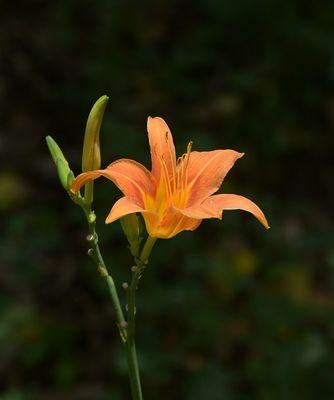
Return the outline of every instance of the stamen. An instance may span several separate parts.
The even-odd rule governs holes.
[[[162,177],[164,184],[166,194],[169,199],[171,198],[172,194],[168,172],[168,170],[165,161],[161,155],[158,155],[158,158],[160,162],[161,167],[162,167],[161,171]]]
[[[192,147],[192,141],[190,141],[187,146],[187,151],[182,157],[181,179],[180,196],[179,200],[182,207],[186,204],[183,204],[186,202],[187,194],[188,173],[188,170],[190,155]]]
[[[172,178],[172,185],[173,185],[172,189],[172,193],[174,193],[176,189],[176,173],[175,159],[175,155],[173,155],[171,149],[170,145],[168,145],[169,159],[172,170],[173,177]],[[168,144],[169,140],[169,134],[167,130],[165,134],[165,139]],[[169,175],[168,178],[169,180]]]
[[[185,162],[186,154],[183,154],[182,158],[181,167],[181,187],[183,191],[184,182],[185,170]]]
[[[172,191],[169,175],[168,171],[167,166],[164,160],[163,159],[163,164],[165,173],[165,177],[168,189],[169,196],[171,199],[172,195]]]
[[[176,171],[177,177],[176,186],[176,190],[180,189],[179,188],[180,182],[180,171],[181,165],[180,167],[181,163],[182,157],[178,157],[177,162]]]
[[[193,143],[194,142],[190,141],[187,146],[187,153],[188,159],[189,159]]]
[[[188,168],[190,156],[191,151],[193,142],[191,141],[190,141],[187,146],[186,162],[185,169],[185,178],[184,176],[185,181],[185,185],[187,184],[188,176]]]

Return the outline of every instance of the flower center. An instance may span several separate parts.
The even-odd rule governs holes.
[[[174,158],[170,157],[172,170],[169,172],[164,156],[155,152],[160,163],[160,168],[161,172],[160,179],[155,198],[150,201],[149,209],[151,209],[160,214],[163,214],[167,207],[172,204],[176,207],[181,208],[185,208],[188,198],[188,171],[191,148],[192,148],[192,142],[189,142],[187,148],[187,152],[177,159],[176,165],[173,161]]]

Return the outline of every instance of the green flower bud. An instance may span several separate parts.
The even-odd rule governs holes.
[[[140,236],[141,231],[140,222],[136,214],[128,214],[130,215],[126,215],[120,219],[121,224],[123,231],[126,236],[129,243],[130,247],[131,254],[135,257],[138,256],[139,252],[139,248],[141,240],[141,234]]]
[[[93,106],[91,110],[87,121],[84,139],[82,158],[82,171],[85,172],[95,170],[100,168],[101,164],[100,145],[99,136],[102,120],[108,99],[108,96],[104,95],[97,100]]]
[[[60,148],[51,136],[47,136],[46,139],[47,144],[52,157],[57,169],[59,179],[63,187],[68,191],[73,181],[74,177],[74,173],[70,170],[69,165]]]
[[[58,159],[60,159],[66,163],[68,163],[67,162],[60,148],[55,141],[51,136],[47,136],[46,139],[47,145],[49,149],[51,155],[55,164],[56,164]]]
[[[67,190],[68,190],[74,178],[73,172],[70,169],[67,162],[62,161],[64,160],[58,159],[56,163],[57,170],[58,174],[58,176],[63,187]]]

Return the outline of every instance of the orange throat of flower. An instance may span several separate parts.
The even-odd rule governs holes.
[[[160,179],[158,183],[157,189],[154,197],[147,197],[146,202],[146,208],[150,211],[152,211],[162,216],[166,210],[171,205],[181,209],[186,207],[189,196],[188,173],[190,154],[192,146],[192,142],[189,142],[187,148],[187,152],[177,159],[177,162],[172,162],[172,170],[168,171],[167,165],[163,155],[156,153],[158,159],[160,164]],[[172,156],[170,159],[173,160]]]

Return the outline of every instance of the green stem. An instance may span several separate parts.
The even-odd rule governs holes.
[[[128,290],[128,318],[127,341],[127,349],[129,372],[132,395],[134,400],[143,400],[138,364],[135,341],[135,322],[136,306],[135,302],[136,298],[136,292],[141,275],[146,265],[150,254],[156,239],[149,236],[138,259],[136,261],[136,265],[133,271],[132,281]]]
[[[143,400],[140,377],[139,372],[137,356],[135,342],[134,340],[127,340],[126,347],[127,355],[127,359],[129,371],[129,376],[132,396],[133,400]]]
[[[140,256],[140,260],[143,264],[147,264],[148,260],[149,257],[153,247],[157,239],[158,238],[156,238],[149,236],[148,236],[147,240],[143,248]]]
[[[87,206],[90,207],[93,201],[93,192],[94,182],[92,181],[85,183],[84,196],[84,201]]]
[[[98,242],[98,236],[95,227],[96,227],[95,216],[94,212],[91,210],[87,210],[87,208],[83,206],[83,209],[86,215],[89,228],[89,235],[87,238],[91,245],[93,252],[92,256],[96,263],[100,273],[106,280],[112,300],[114,307],[116,312],[117,322],[122,340],[125,342],[127,334],[126,326],[127,326],[122,309],[122,308],[114,281],[112,277],[109,273],[101,253]]]

